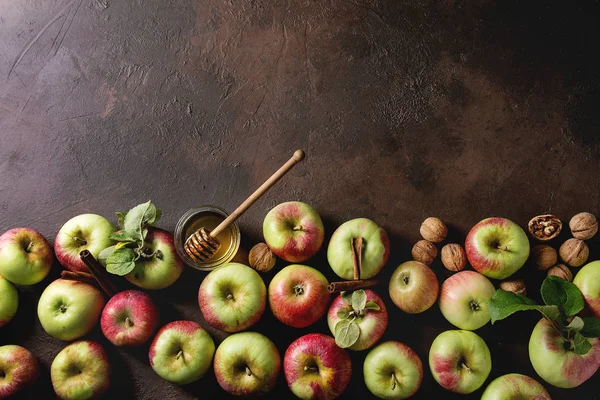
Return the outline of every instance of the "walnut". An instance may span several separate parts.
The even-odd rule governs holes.
[[[557,264],[558,258],[557,253],[555,249],[547,245],[537,245],[532,248],[532,255],[533,259],[539,270],[546,270],[553,266]]]
[[[466,264],[466,255],[465,251],[461,245],[456,243],[452,243],[444,246],[441,251],[441,260],[443,264],[448,270],[456,272],[461,270],[465,268]]]
[[[421,224],[420,231],[421,234],[424,239],[434,243],[440,242],[444,240],[448,232],[446,225],[439,219],[434,217],[429,217]]]
[[[429,266],[434,260],[437,257],[438,251],[434,244],[429,241],[425,240],[419,240],[413,247],[411,253],[414,260],[421,262]]]
[[[596,218],[593,214],[586,212],[582,212],[572,217],[569,223],[570,228],[573,236],[578,239],[585,240],[591,239],[598,231],[598,222]]]
[[[271,270],[274,266],[276,261],[276,257],[268,246],[264,243],[257,243],[250,251],[249,256],[249,260],[250,266],[254,269],[259,272],[267,272]]]
[[[533,238],[539,241],[545,242],[550,240],[558,236],[562,229],[562,223],[560,219],[553,215],[548,214],[537,216],[531,219],[528,224],[528,229]]]
[[[514,279],[512,280],[508,280],[504,281],[499,284],[499,288],[503,290],[508,291],[525,296],[527,295],[526,285],[523,279]]]
[[[586,262],[589,255],[589,251],[588,247],[583,240],[578,239],[574,238],[570,238],[561,245],[559,252],[561,259],[568,265],[572,267],[578,267],[582,265]]]
[[[569,267],[563,264],[559,264],[551,268],[547,271],[547,276],[555,276],[559,277],[568,281],[572,281],[573,277],[572,273]]]

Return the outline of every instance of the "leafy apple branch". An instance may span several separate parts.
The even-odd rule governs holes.
[[[356,343],[360,336],[360,328],[355,320],[364,316],[367,311],[379,311],[381,307],[374,301],[367,301],[367,295],[363,289],[352,292],[344,292],[340,295],[346,306],[340,308],[337,312],[337,317],[341,320],[336,323],[334,331],[335,340],[337,345],[342,348],[347,348]]]
[[[513,314],[518,311],[538,310],[549,322],[556,332],[569,345],[569,349],[580,355],[584,355],[591,349],[592,345],[586,338],[600,338],[600,319],[593,317],[581,317],[577,315],[585,306],[583,296],[577,286],[561,278],[554,276],[549,276],[542,282],[541,293],[544,305],[537,305],[535,301],[524,296],[503,290],[497,290],[490,300],[489,307],[492,324]]]
[[[151,252],[146,244],[146,238],[150,227],[154,225],[160,218],[162,214],[151,201],[136,206],[127,212],[117,212],[118,224],[119,230],[111,234],[109,238],[118,242],[117,244],[104,249],[99,255],[99,260],[106,265],[106,270],[113,274],[121,276],[128,274],[135,268],[135,263],[140,260],[147,260],[155,257],[160,259],[163,256],[159,249]]]

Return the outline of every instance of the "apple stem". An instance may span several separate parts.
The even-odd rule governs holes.
[[[462,369],[463,367],[466,371],[466,372],[470,374],[471,373],[471,369],[463,362],[461,363]]]
[[[302,295],[304,292],[304,287],[301,285],[298,285],[294,286],[294,291],[296,296]]]
[[[128,327],[132,327],[134,325],[132,320],[128,317],[126,317],[125,321]]]
[[[88,242],[84,239],[79,237],[74,236],[76,237],[73,237],[73,241],[78,242],[82,243],[80,244],[82,245],[86,245],[87,243]]]
[[[397,385],[397,379],[394,373],[390,374],[392,375],[392,390],[396,390],[395,389]]]
[[[230,300],[233,299],[233,295],[230,293],[228,293],[226,297],[226,298]]]
[[[317,367],[305,366],[304,367],[304,371],[309,371],[314,372],[318,371],[318,368]]]
[[[246,366],[245,369],[247,376],[251,376],[253,375],[252,372],[248,366]]]
[[[291,229],[294,231],[301,231],[303,230],[303,226],[302,225],[299,225],[295,226]]]
[[[34,245],[34,243],[32,242],[30,242],[25,250],[28,254],[30,252]]]
[[[181,349],[177,354],[176,356],[176,360],[178,360],[182,355],[183,353]]]
[[[504,251],[508,251],[509,250],[508,246],[497,246],[497,249]]]

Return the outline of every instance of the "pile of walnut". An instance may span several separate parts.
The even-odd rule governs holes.
[[[584,241],[592,238],[598,231],[598,222],[596,218],[593,214],[586,212],[582,212],[572,217],[569,223],[569,227],[573,236],[564,242],[560,247],[558,252],[551,246],[544,244],[537,245],[532,248],[531,256],[535,264],[539,270],[547,271],[547,275],[552,275],[560,277],[572,282],[573,276],[570,267],[580,267],[587,262],[589,251],[588,247]],[[557,237],[563,225],[557,217],[549,215],[534,217],[529,224],[529,229],[532,237],[541,241],[547,241]],[[540,218],[546,221],[552,221],[552,226],[558,227],[547,235],[540,235],[540,231],[534,229],[542,224],[539,223]],[[563,263],[558,263],[559,256]]]
[[[421,262],[427,265],[431,265],[439,253],[436,244],[441,242],[446,238],[448,231],[447,227],[439,218],[429,217],[421,224],[420,231],[423,240],[418,241],[413,247],[411,253],[414,260]],[[459,271],[465,268],[467,260],[465,251],[460,244],[450,243],[443,246],[441,250],[441,260],[444,266],[449,270],[455,272]]]

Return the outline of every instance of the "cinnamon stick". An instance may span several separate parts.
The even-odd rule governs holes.
[[[372,287],[379,284],[381,280],[374,279],[372,280],[357,280],[334,282],[330,283],[327,287],[328,293],[338,293],[344,291],[352,291],[365,288]]]
[[[98,284],[94,276],[88,273],[63,270],[61,273],[61,277],[62,279],[79,281],[97,286]]]
[[[362,270],[362,257],[363,237],[354,238],[354,236],[351,240],[351,246],[353,269],[353,280],[360,280],[360,274]]]
[[[104,266],[102,266],[88,250],[83,250],[80,254],[81,259],[87,267],[105,293],[110,297],[114,296],[118,290],[110,280]]]

